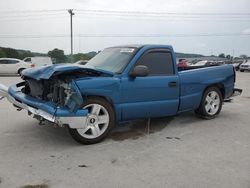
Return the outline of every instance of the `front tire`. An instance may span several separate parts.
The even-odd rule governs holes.
[[[203,95],[201,103],[198,109],[195,111],[197,115],[204,119],[212,119],[216,117],[220,112],[222,107],[223,99],[221,92],[217,87],[211,87],[207,89],[206,89]]]
[[[244,70],[240,70],[240,72],[244,72]]]
[[[69,131],[69,132],[73,138],[75,140],[79,143],[84,144],[94,144],[100,142],[107,137],[107,136],[112,129],[115,125],[115,114],[112,106],[110,103],[103,99],[98,97],[91,97],[86,100],[82,107],[84,109],[88,109],[89,113],[87,119],[86,128],[82,129],[72,129],[68,127]]]

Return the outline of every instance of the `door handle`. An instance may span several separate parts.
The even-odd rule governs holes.
[[[169,82],[168,85],[170,87],[177,87],[178,83],[174,81],[175,82]]]

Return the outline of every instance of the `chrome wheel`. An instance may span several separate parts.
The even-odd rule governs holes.
[[[94,139],[100,136],[107,130],[109,123],[110,119],[109,114],[106,108],[103,106],[99,104],[89,104],[85,106],[84,109],[88,109],[89,113],[87,117],[86,125],[84,129],[77,129],[77,132],[83,137],[89,139]]]
[[[205,100],[205,109],[208,114],[212,116],[213,115],[215,115],[218,111],[220,107],[220,103],[221,103],[219,94],[215,91],[212,91],[208,93]]]

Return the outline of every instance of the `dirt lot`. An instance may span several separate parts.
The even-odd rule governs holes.
[[[71,139],[66,129],[52,127],[51,125],[39,126],[37,121],[27,116],[25,111],[17,112],[6,100],[0,101],[0,187],[7,188],[21,187],[25,188],[34,187],[46,188],[87,187],[151,187],[192,188],[196,187],[209,188],[250,188],[250,83],[250,73],[238,73],[237,86],[244,89],[243,95],[237,98],[231,103],[225,104],[219,117],[213,120],[201,120],[192,113],[183,114],[176,117],[153,120],[149,130],[144,121],[136,122],[128,128],[120,128],[106,140],[99,144],[88,146],[79,145]],[[0,83],[9,84],[19,81],[18,77],[0,77]]]

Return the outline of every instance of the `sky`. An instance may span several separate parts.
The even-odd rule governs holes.
[[[239,0],[235,1],[227,0],[145,0],[70,0],[6,0],[0,0],[0,46],[5,47],[9,47],[46,53],[55,48],[63,49],[66,54],[70,53],[70,18],[67,9],[74,9],[75,14],[73,17],[74,53],[82,53],[101,50],[107,47],[118,45],[131,44],[169,44],[173,46],[176,52],[195,53],[206,55],[217,55],[220,53],[230,54],[236,56],[243,54],[250,55],[250,0]]]

